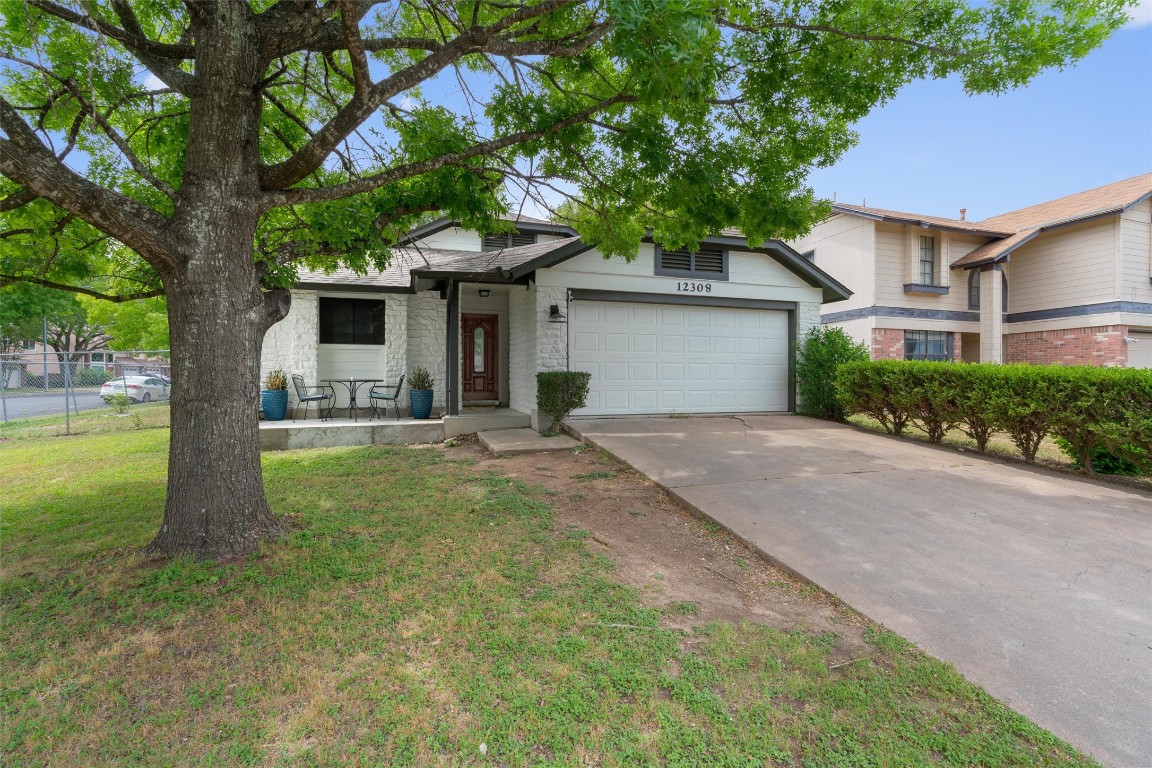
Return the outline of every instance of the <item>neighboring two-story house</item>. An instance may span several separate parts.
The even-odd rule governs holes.
[[[832,214],[793,246],[854,292],[849,300],[822,307],[822,323],[839,327],[869,346],[874,358],[927,359],[1152,367],[1152,173],[975,222],[945,218],[834,202]]]
[[[543,371],[578,370],[592,373],[587,406],[580,415],[784,411],[794,407],[793,356],[796,339],[819,322],[820,305],[848,297],[843,286],[782,242],[772,241],[751,249],[744,238],[726,234],[706,239],[697,252],[668,251],[647,240],[634,260],[608,259],[566,226],[519,216],[511,234],[483,235],[443,218],[412,231],[393,251],[389,268],[359,276],[349,270],[301,273],[288,317],[270,329],[264,343],[262,369],[280,368],[303,375],[310,384],[327,379],[368,378],[393,382],[419,365],[435,376],[435,403],[454,416],[464,406],[501,404],[528,416],[536,427],[536,374]],[[347,394],[340,393],[337,405],[347,404]]]

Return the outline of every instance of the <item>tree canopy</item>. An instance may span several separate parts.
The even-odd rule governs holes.
[[[1086,54],[1126,20],[1124,0],[822,0],[23,0],[4,4],[0,44],[5,70],[0,102],[3,239],[0,282],[31,281],[113,299],[166,295],[171,326],[174,388],[170,485],[164,525],[153,551],[219,556],[244,552],[278,531],[263,498],[253,418],[262,334],[286,314],[298,267],[382,266],[397,235],[431,214],[447,214],[478,230],[499,231],[499,217],[525,195],[550,205],[568,198],[579,230],[606,253],[633,254],[647,229],[665,246],[682,247],[725,227],[738,227],[752,242],[801,234],[823,210],[805,181],[810,168],[833,163],[854,141],[851,125],[915,78],[957,76],[969,92],[994,92],[1022,84],[1044,69],[1066,66]],[[220,370],[234,371],[235,381],[212,380]]]

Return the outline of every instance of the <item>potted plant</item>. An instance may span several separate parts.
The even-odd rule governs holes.
[[[410,405],[412,417],[416,419],[428,419],[431,414],[433,399],[434,378],[428,370],[421,367],[416,367],[408,379],[410,390]]]
[[[261,392],[261,408],[266,419],[276,421],[283,420],[287,414],[288,396],[288,379],[286,373],[280,369],[275,369],[269,373],[265,379],[264,386]]]

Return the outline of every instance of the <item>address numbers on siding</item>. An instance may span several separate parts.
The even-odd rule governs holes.
[[[677,292],[692,293],[712,293],[712,284],[704,282],[689,282],[677,281]]]

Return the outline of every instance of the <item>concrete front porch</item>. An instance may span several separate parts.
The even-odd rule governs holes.
[[[350,446],[439,443],[448,438],[488,430],[525,428],[529,425],[529,415],[507,408],[482,408],[477,409],[464,409],[460,415],[419,420],[405,417],[399,419],[353,420],[349,418],[336,418],[324,421],[314,418],[306,420],[261,421],[259,433],[261,451]]]

